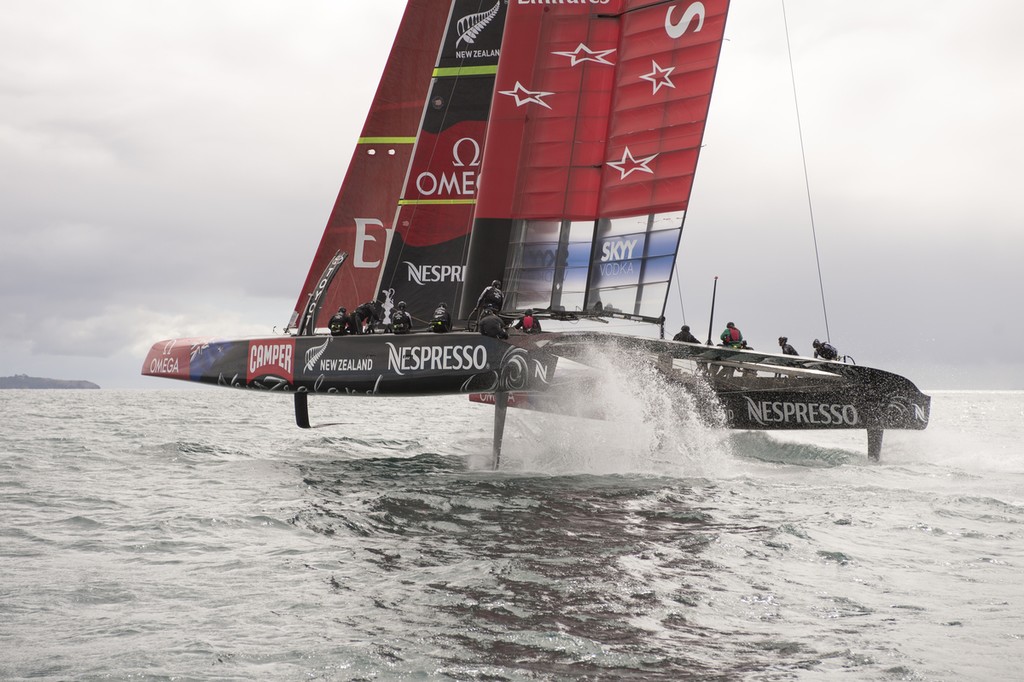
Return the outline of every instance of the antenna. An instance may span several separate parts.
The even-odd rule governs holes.
[[[711,307],[707,345],[712,345],[712,336],[715,302],[717,287],[718,276],[714,277],[713,293]]]

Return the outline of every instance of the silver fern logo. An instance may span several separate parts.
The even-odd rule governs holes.
[[[494,19],[500,11],[501,5],[501,0],[498,0],[493,8],[487,11],[469,15],[459,20],[457,24],[457,31],[459,36],[456,45],[456,47],[464,43],[468,45],[473,44],[480,34]]]
[[[331,340],[329,337],[323,344],[308,349],[305,354],[305,368],[307,372],[312,372],[317,362],[325,352]]]

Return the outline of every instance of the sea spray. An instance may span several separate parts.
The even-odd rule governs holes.
[[[704,476],[722,472],[730,460],[729,440],[723,428],[726,416],[703,378],[674,368],[668,356],[655,360],[645,354],[594,349],[583,364],[592,370],[583,386],[560,397],[559,408],[563,414],[510,410],[502,466],[505,471],[534,471],[552,474],[641,474],[679,477]]]

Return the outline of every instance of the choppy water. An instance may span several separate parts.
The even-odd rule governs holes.
[[[490,409],[458,398],[390,400],[329,398],[311,400],[312,421],[339,425],[303,431],[294,428],[288,397],[212,389],[191,391],[0,391],[0,679],[137,679],[298,680],[413,679],[466,680],[1020,680],[1024,659],[1024,393],[935,393],[929,431],[887,433],[881,465],[868,464],[864,432],[775,435],[716,432],[642,404],[613,425],[511,411],[502,471],[489,471]]]

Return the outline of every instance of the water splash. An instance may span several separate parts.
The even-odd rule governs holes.
[[[561,406],[567,414],[604,416],[600,419],[511,410],[507,427],[502,469],[508,471],[531,471],[552,474],[620,474],[680,477],[719,476],[730,467],[731,453],[727,433],[722,428],[726,418],[708,386],[696,376],[679,374],[668,365],[655,363],[651,358],[633,353],[618,353],[593,350],[585,364],[595,370],[594,380],[587,384],[588,390],[565,396]]]

